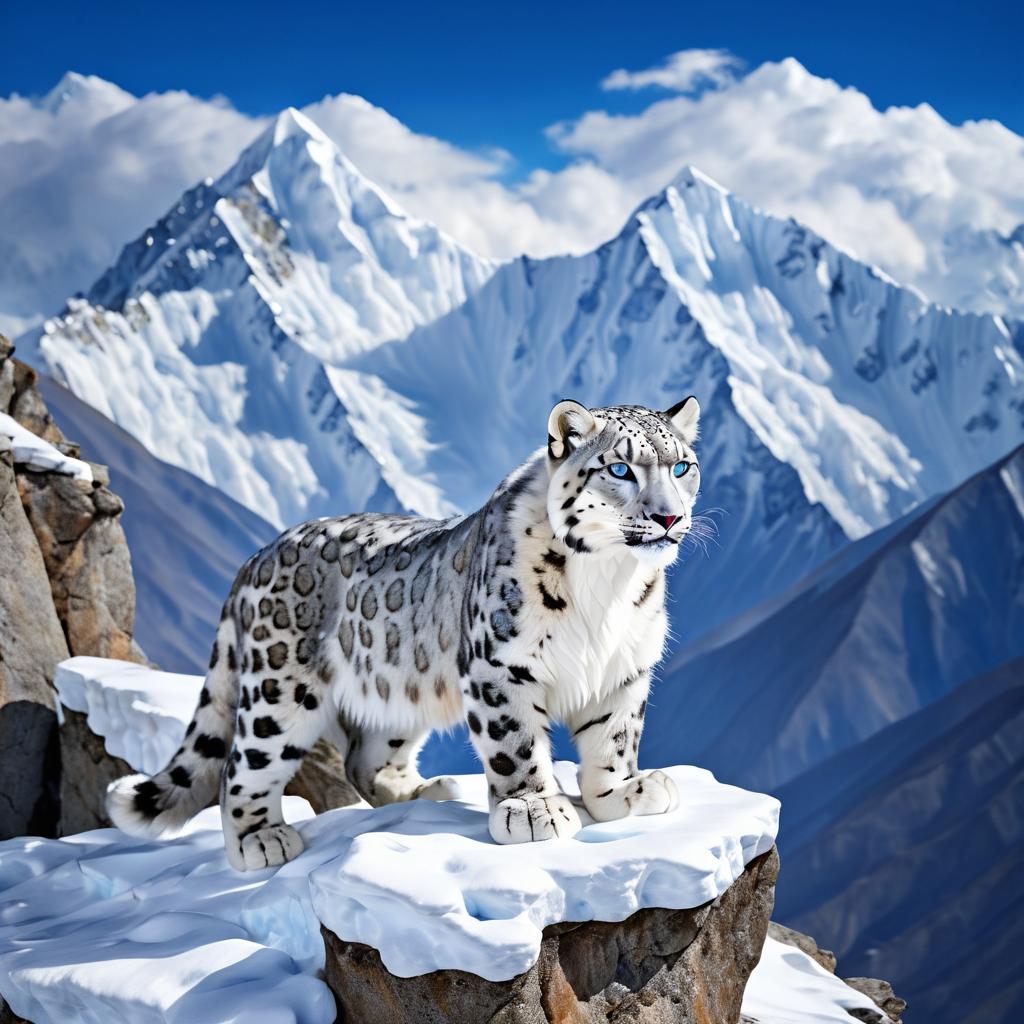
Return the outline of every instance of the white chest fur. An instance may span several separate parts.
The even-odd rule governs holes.
[[[561,596],[567,604],[563,610],[538,609],[524,636],[533,646],[533,658],[543,665],[549,711],[557,717],[564,717],[606,693],[641,670],[650,668],[660,658],[666,634],[666,619],[663,607],[663,573],[643,564],[627,552],[608,555],[576,556],[568,560]]]

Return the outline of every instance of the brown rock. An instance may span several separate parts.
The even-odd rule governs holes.
[[[98,487],[58,473],[26,471],[17,474],[22,501],[43,555],[57,613],[64,627],[71,655],[85,654],[144,663],[146,659],[133,639],[135,608],[135,589],[127,543],[118,519],[124,507],[119,498],[105,487]]]
[[[93,486],[62,475],[14,465],[10,442],[4,437],[0,441],[0,839],[25,834],[56,835],[58,828],[62,787],[66,801],[63,831],[95,825],[106,776],[89,777],[87,761],[100,766],[95,745],[78,749],[66,741],[63,746],[71,765],[63,774],[53,686],[56,665],[72,654],[98,655],[140,662],[146,661],[133,638],[135,593],[127,545],[118,519],[123,509],[120,499],[105,487],[106,473],[100,466]],[[0,409],[70,456],[79,457],[78,447],[63,437],[42,400],[35,372],[12,357],[13,345],[0,336]]]
[[[45,565],[20,501],[13,464],[13,455],[8,438],[0,438],[0,840],[31,832],[54,835],[58,814],[59,747],[52,681],[57,663],[68,656],[66,641],[52,601]]]
[[[0,356],[10,368],[4,372],[10,374],[11,392],[3,409],[33,433],[58,447],[67,441],[50,414],[37,387],[38,372],[17,359],[9,358],[14,349],[10,342],[3,338],[7,345],[0,345]]]
[[[103,739],[89,730],[85,714],[65,708],[63,710],[64,722],[60,728],[61,779],[60,790],[61,806],[60,835],[69,835],[97,828],[109,827],[111,823],[107,816],[104,802],[107,785],[114,780],[135,771],[128,763],[106,751]]]
[[[883,1010],[887,1018],[894,1024],[902,1024],[901,1018],[908,1005],[905,1000],[895,995],[892,987],[888,982],[876,979],[864,978],[848,978],[844,980],[847,985],[867,996]]]
[[[769,924],[768,935],[777,941],[798,948],[813,959],[828,972],[834,974],[836,967],[836,958],[833,952],[819,948],[815,940],[811,937],[773,921]]]
[[[742,997],[748,977],[759,960],[773,903],[779,859],[774,849],[750,863],[741,877],[720,898],[695,910],[643,910],[618,923],[593,922],[555,925],[545,929],[538,962],[528,971],[506,982],[491,982],[461,971],[440,971],[412,978],[396,978],[383,966],[378,951],[361,944],[343,941],[325,928],[326,977],[339,1005],[339,1021],[348,1024],[519,1024],[580,1024],[609,1021],[619,1024],[733,1024],[739,1020]]]

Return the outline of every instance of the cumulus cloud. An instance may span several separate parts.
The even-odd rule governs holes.
[[[720,87],[733,81],[743,62],[725,49],[688,49],[671,54],[659,65],[639,71],[630,71],[620,68],[609,74],[601,83],[603,90],[637,90],[652,87],[659,87],[677,92],[686,93],[705,87]]]
[[[498,258],[586,251],[615,235],[635,206],[664,186],[689,163],[752,203],[779,216],[794,216],[839,245],[945,304],[1024,315],[1024,232],[1009,237],[1024,220],[1024,140],[993,121],[951,126],[928,106],[876,110],[864,94],[810,74],[795,59],[765,64],[741,78],[729,53],[701,50],[675,54],[656,69],[609,74],[605,88],[661,87],[672,90],[630,116],[595,109],[548,129],[549,138],[565,155],[568,165],[558,171],[534,170],[514,185],[503,181],[513,159],[500,149],[473,153],[442,139],[416,132],[382,109],[351,94],[327,97],[306,109],[355,164],[414,214],[433,221],[478,253]],[[116,256],[120,246],[162,215],[186,188],[227,168],[267,121],[236,112],[225,100],[204,100],[179,92],[137,98],[102,80],[68,75],[46,98],[0,98],[0,328],[10,331],[58,308],[69,294],[88,286]]]
[[[261,127],[222,100],[203,100],[182,92],[149,95],[139,99],[100,79],[67,75],[50,94],[38,101],[15,96],[0,101],[0,267],[0,329],[11,333],[60,307],[67,296],[87,287],[114,260],[122,244],[139,234],[200,178],[224,171]]]

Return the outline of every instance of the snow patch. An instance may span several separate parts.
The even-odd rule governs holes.
[[[848,1010],[860,1009],[872,1011],[877,1015],[878,1024],[887,1023],[888,1018],[870,998],[847,985],[840,979],[828,972],[803,951],[768,937],[765,942],[760,961],[749,979],[743,998],[742,1013],[760,1024],[850,1024],[852,1017]]]
[[[0,413],[0,435],[5,436],[12,442],[15,464],[21,464],[37,470],[55,472],[88,482],[93,482],[92,468],[86,462],[63,454],[59,450],[24,427],[8,414]]]

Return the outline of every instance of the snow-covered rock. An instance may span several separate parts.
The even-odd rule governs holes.
[[[68,708],[85,714],[91,731],[102,738],[109,754],[126,760],[136,771],[151,775],[163,768],[180,744],[196,707],[204,677],[163,672],[139,664],[102,658],[82,656],[69,659],[58,664],[54,682],[59,702]]]
[[[669,769],[685,796],[680,809],[668,815],[589,825],[573,840],[522,847],[496,847],[488,838],[484,777],[462,778],[463,800],[441,803],[418,801],[375,809],[342,809],[311,819],[304,801],[286,798],[286,815],[302,832],[307,850],[289,865],[242,878],[225,863],[217,809],[204,810],[179,838],[158,842],[134,840],[108,829],[56,841],[14,840],[0,846],[0,993],[16,1013],[41,1024],[73,1017],[106,1021],[220,1021],[255,1005],[272,1018],[327,1022],[334,1019],[334,999],[317,974],[325,962],[320,922],[340,938],[373,944],[392,973],[401,977],[434,970],[461,969],[494,980],[509,979],[535,963],[545,925],[565,920],[622,920],[643,907],[694,908],[722,894],[742,875],[746,863],[773,847],[779,806],[772,798],[721,786],[707,773],[690,767]],[[572,766],[560,773],[570,787]]]
[[[408,481],[404,472],[385,473],[354,426],[324,366],[396,337],[453,308],[492,273],[492,264],[467,252],[436,228],[405,215],[350,164],[312,122],[291,109],[281,115],[218,181],[205,181],[186,193],[165,217],[130,245],[83,299],[71,299],[65,311],[22,339],[25,354],[164,459],[211,482],[279,526],[328,510],[413,507],[437,514],[449,507],[427,480]],[[416,421],[396,406],[392,417],[402,426]]]
[[[875,1024],[888,1024],[888,1019],[876,1003],[827,971],[803,951],[769,936],[765,941],[759,964],[752,974],[744,994],[743,1015],[757,1024],[849,1024],[854,1017],[849,1011],[860,1010],[857,1019]]]
[[[12,446],[15,464],[42,471],[61,473],[91,483],[93,478],[92,469],[88,463],[65,454],[21,425],[11,416],[6,413],[0,413],[0,435],[8,438]]]

